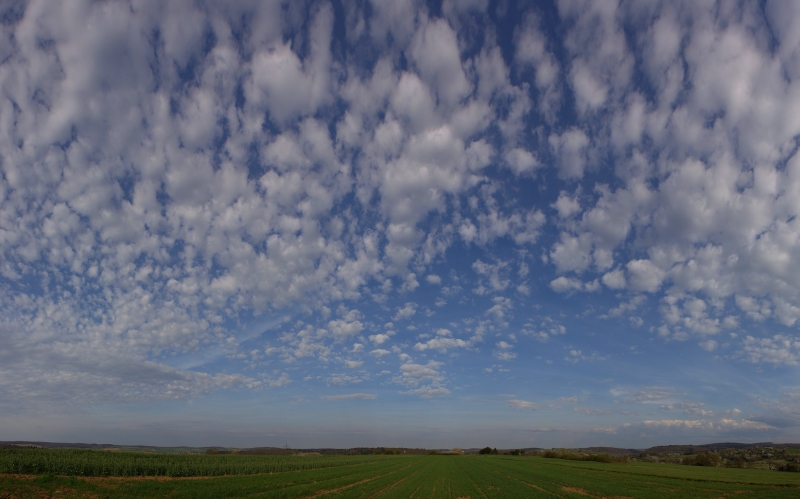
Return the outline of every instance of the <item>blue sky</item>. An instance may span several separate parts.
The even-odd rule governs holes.
[[[800,244],[800,7],[791,2],[446,1],[429,3],[373,0],[349,2],[15,2],[0,14],[0,438],[165,445],[294,446],[542,447],[604,445],[635,447],[684,442],[800,440]]]

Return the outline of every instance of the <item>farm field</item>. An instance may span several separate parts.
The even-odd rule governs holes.
[[[800,498],[800,474],[740,469],[708,468],[648,463],[614,464],[568,461],[535,457],[491,456],[240,456],[199,456],[149,455],[151,468],[162,471],[161,476],[134,476],[136,470],[145,471],[142,462],[134,463],[146,455],[84,451],[96,463],[106,459],[108,467],[83,467],[85,477],[57,473],[56,467],[66,465],[69,451],[45,451],[37,457],[31,454],[28,461],[17,460],[16,465],[30,465],[50,453],[50,472],[8,473],[12,460],[5,451],[0,456],[0,498],[79,497],[106,498],[122,497],[218,498],[224,497],[283,498],[473,498],[615,498],[666,498],[685,497],[708,498]],[[199,476],[202,463],[216,475],[225,468],[227,476]],[[162,468],[154,467],[160,458]],[[80,452],[71,455],[74,461]]]

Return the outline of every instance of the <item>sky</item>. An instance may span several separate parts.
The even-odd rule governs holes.
[[[335,447],[363,446],[544,448],[601,445],[635,448],[677,443],[800,442],[800,3],[781,1],[391,1],[3,1],[0,21],[0,439],[155,445]]]

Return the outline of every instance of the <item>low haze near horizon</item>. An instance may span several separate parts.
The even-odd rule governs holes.
[[[328,447],[372,446],[449,447],[647,446],[674,443],[800,441],[800,17],[800,3],[780,1],[457,1],[425,2],[368,1],[252,2],[5,2],[0,19],[0,440],[78,441],[121,444]]]

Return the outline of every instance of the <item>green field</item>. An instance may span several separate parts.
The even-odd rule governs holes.
[[[112,497],[218,498],[223,497],[301,498],[308,497],[343,498],[586,498],[669,498],[682,497],[705,498],[800,498],[800,474],[741,469],[709,468],[648,463],[613,464],[569,461],[536,457],[490,456],[243,456],[164,455],[81,451],[0,451],[0,498],[81,497],[101,498]],[[24,471],[23,466],[38,467],[39,471]]]

